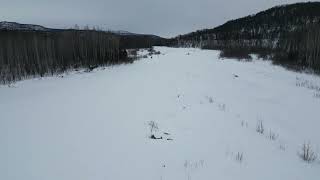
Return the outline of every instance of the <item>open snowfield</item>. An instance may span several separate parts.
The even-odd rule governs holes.
[[[320,155],[320,77],[292,72],[265,61],[241,62],[234,60],[222,60],[218,58],[219,52],[194,49],[155,47],[163,54],[139,60],[132,64],[101,68],[90,73],[72,73],[63,77],[50,77],[39,80],[35,79],[18,82],[12,86],[0,86],[0,180],[214,180],[320,180],[320,158],[311,163],[304,162],[299,156],[304,142],[310,143],[314,152]],[[150,139],[150,121],[156,122],[158,129],[153,135],[162,139]],[[262,121],[264,133],[257,132],[257,126]]]

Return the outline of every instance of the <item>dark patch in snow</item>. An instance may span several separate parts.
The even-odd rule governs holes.
[[[161,137],[159,138],[154,135],[152,135],[151,134],[150,139],[164,139]]]

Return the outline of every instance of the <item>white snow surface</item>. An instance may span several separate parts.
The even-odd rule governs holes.
[[[163,54],[139,60],[130,64],[101,68],[90,73],[73,73],[59,77],[25,80],[10,86],[0,86],[0,180],[163,180],[210,180],[214,179],[239,180],[320,180],[320,158],[310,164],[300,160],[299,154],[303,143],[309,141],[314,152],[319,155],[320,151],[320,92],[320,77],[288,71],[281,67],[272,65],[269,61],[255,60],[251,62],[241,62],[236,60],[218,59],[219,51],[182,48],[155,47]],[[154,135],[164,139],[154,140],[149,138],[150,130],[148,124],[151,121],[157,122],[159,129]],[[258,121],[263,121],[264,135],[255,131]],[[275,140],[268,138],[270,131],[277,136]],[[242,154],[242,160],[237,159],[237,154]]]

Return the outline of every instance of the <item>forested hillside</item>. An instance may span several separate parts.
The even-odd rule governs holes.
[[[176,46],[186,46],[199,47],[207,49],[216,49],[229,51],[229,54],[235,54],[243,52],[249,53],[252,52],[259,53],[263,55],[267,55],[279,63],[285,63],[289,62],[304,67],[310,67],[314,69],[320,69],[319,51],[320,41],[320,2],[309,2],[307,3],[299,3],[275,7],[253,15],[230,21],[222,25],[215,28],[202,30],[179,36],[170,40],[169,44]]]

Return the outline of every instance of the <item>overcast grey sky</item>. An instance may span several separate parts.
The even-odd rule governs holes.
[[[76,24],[81,26],[88,25],[93,26],[93,25],[115,30],[125,30],[137,33],[147,33],[154,34],[166,37],[170,37],[200,29],[214,27],[223,23],[226,21],[258,12],[277,5],[298,2],[297,0],[0,0],[0,21],[13,21],[23,23],[38,24],[50,27],[61,28],[70,27]]]

